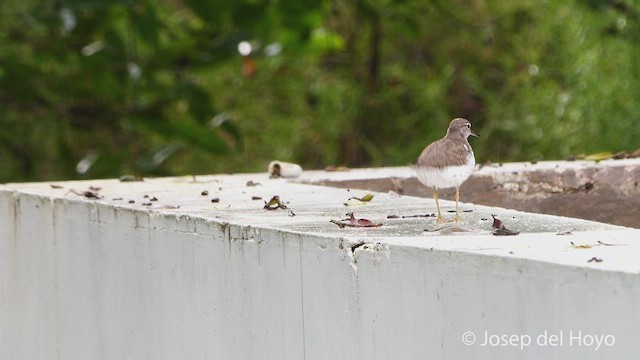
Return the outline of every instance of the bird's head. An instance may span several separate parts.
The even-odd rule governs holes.
[[[459,118],[454,118],[450,123],[448,128],[446,137],[453,138],[461,138],[466,140],[470,136],[480,137],[471,130],[471,123],[467,119]]]

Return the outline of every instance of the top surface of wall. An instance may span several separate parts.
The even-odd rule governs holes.
[[[640,234],[638,230],[577,219],[528,213],[492,207],[461,203],[462,222],[458,224],[435,224],[435,217],[411,217],[435,213],[434,200],[376,192],[373,201],[361,206],[344,206],[348,199],[365,195],[365,191],[299,184],[282,179],[271,179],[265,173],[209,176],[185,177],[146,179],[141,182],[121,182],[117,180],[97,180],[41,183],[7,184],[0,187],[0,191],[38,195],[46,198],[78,202],[86,202],[149,213],[153,216],[193,217],[211,221],[343,239],[350,243],[391,244],[402,246],[472,252],[484,255],[521,258],[580,267],[636,273],[640,273],[640,243],[634,241]],[[353,211],[358,218],[364,218],[383,225],[375,228],[340,228],[329,221],[345,219],[345,214]],[[521,232],[515,236],[495,236],[491,234],[492,214],[498,216],[509,229]],[[265,201],[277,194],[286,205],[288,209],[264,210]],[[304,176],[336,178],[358,176],[358,172],[342,173],[308,172]],[[444,217],[453,218],[454,202],[442,201]],[[88,200],[83,194],[86,190],[95,192],[100,198]],[[399,168],[398,174],[408,171],[404,168]],[[595,257],[603,261],[588,261]],[[219,202],[212,202],[211,198],[218,198]]]

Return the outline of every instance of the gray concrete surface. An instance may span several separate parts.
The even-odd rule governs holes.
[[[638,230],[582,220],[521,212],[462,203],[464,223],[440,230],[433,218],[388,219],[389,215],[408,216],[435,212],[433,200],[378,192],[367,205],[347,207],[342,204],[351,197],[365,195],[365,191],[298,184],[260,174],[232,175],[150,179],[138,183],[107,180],[52,183],[12,184],[0,186],[0,347],[6,359],[423,359],[598,359],[603,358],[634,359],[640,351],[640,272]],[[343,219],[348,211],[383,225],[377,228],[340,228],[329,221]],[[521,235],[501,237],[491,235],[491,214],[497,214],[510,229],[521,231]],[[278,194],[289,209],[265,210],[263,201]],[[81,194],[92,186],[99,199],[88,199]],[[443,201],[443,210],[453,210],[453,202]],[[473,332],[475,343],[467,346],[469,332]],[[553,342],[554,335],[564,343]]]

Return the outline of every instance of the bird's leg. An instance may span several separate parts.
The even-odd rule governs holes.
[[[438,223],[442,223],[446,221],[444,219],[441,215],[438,199],[437,191],[434,187],[434,189],[433,193],[437,209],[437,221]]]
[[[462,220],[461,219],[459,215],[459,188],[456,188],[455,198],[456,204],[456,214],[454,220],[454,222],[458,222]]]

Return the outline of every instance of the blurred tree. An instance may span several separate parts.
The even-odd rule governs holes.
[[[0,111],[4,129],[1,141],[5,159],[3,177],[17,180],[87,176],[114,176],[122,172],[168,173],[162,164],[169,157],[178,157],[181,152],[225,153],[237,138],[232,136],[223,141],[219,132],[238,135],[231,123],[221,123],[217,131],[212,130],[211,120],[217,113],[210,93],[201,86],[195,71],[213,65],[232,54],[226,41],[214,43],[215,34],[194,24],[191,18],[153,1],[78,1],[50,1],[43,5],[38,1],[10,1],[2,3],[3,31],[0,40],[0,99],[4,105]]]
[[[68,0],[64,1],[8,0],[0,3],[0,181],[119,176],[124,173],[159,175],[264,170],[266,163],[276,158],[299,162],[306,167],[323,167],[330,164],[365,165],[400,165],[413,162],[425,144],[441,136],[452,116],[468,116],[482,137],[473,143],[479,161],[538,160],[606,150],[633,150],[640,147],[639,105],[633,100],[639,86],[640,5],[630,0],[560,0],[505,2],[484,0],[415,2],[399,0],[256,0],[246,1]]]

